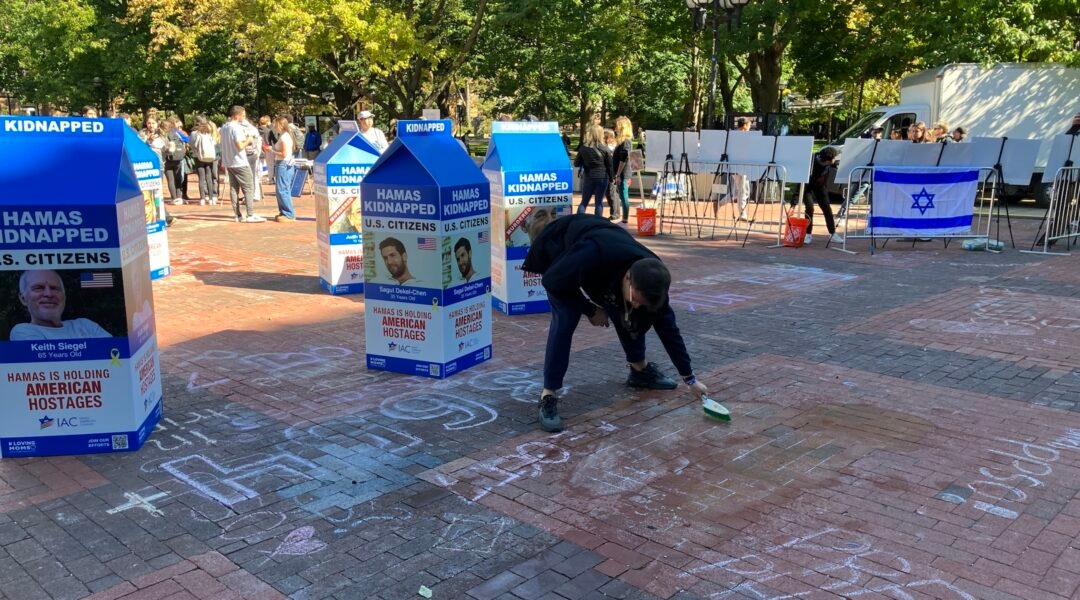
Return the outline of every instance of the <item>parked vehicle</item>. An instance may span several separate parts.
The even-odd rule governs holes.
[[[1002,137],[1045,140],[1066,131],[1073,115],[1080,111],[1080,69],[1045,63],[1001,63],[988,66],[973,64],[952,64],[907,75],[900,82],[900,101],[898,105],[873,108],[830,144],[840,147],[847,138],[868,136],[873,128],[883,128],[883,139],[888,139],[890,131],[921,121],[931,128],[936,122],[946,122],[952,128],[963,126],[971,137]],[[1011,199],[1034,198],[1041,206],[1048,202],[1041,182],[1049,147],[1047,143],[1036,162],[1036,168],[1029,186],[1006,186],[1005,197]]]

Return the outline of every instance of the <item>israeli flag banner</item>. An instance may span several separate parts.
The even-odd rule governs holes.
[[[899,235],[908,236],[934,236],[970,233],[979,173],[978,169],[959,167],[875,167],[874,172],[872,210],[866,233],[881,236]]]

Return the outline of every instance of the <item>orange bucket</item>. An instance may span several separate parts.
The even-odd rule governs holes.
[[[809,225],[809,220],[805,218],[787,216],[787,225],[784,233],[783,244],[786,247],[803,247],[805,238],[806,232]]]
[[[640,236],[652,236],[656,235],[657,224],[656,215],[656,209],[646,208],[636,208],[637,231]]]

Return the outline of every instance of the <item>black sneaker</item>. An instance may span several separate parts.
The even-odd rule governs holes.
[[[545,431],[554,433],[562,431],[563,427],[563,422],[558,413],[558,399],[553,395],[548,394],[542,397],[539,403],[538,410],[538,415],[540,427]]]
[[[625,384],[631,387],[658,390],[667,390],[676,389],[678,385],[676,381],[667,376],[661,372],[655,363],[649,362],[644,369],[638,371],[631,367],[629,376]]]

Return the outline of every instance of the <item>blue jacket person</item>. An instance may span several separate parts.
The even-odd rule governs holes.
[[[586,316],[592,325],[603,327],[613,325],[630,368],[626,384],[632,387],[659,390],[676,389],[677,382],[661,372],[655,363],[646,361],[645,335],[651,328],[655,331],[681,377],[699,397],[707,393],[707,387],[694,376],[690,357],[668,301],[671,276],[667,268],[655,254],[639,243],[624,228],[594,215],[572,215],[552,221],[533,241],[522,266],[525,271],[540,274],[551,305],[551,317],[545,355],[543,388],[539,405],[539,420],[542,430],[553,432],[562,431],[562,420],[557,411],[557,395],[568,367],[573,334],[582,315]]]

